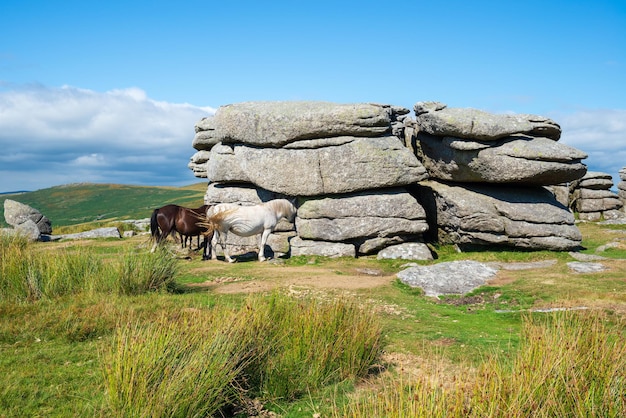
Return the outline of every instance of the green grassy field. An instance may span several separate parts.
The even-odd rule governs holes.
[[[299,257],[272,262],[242,261],[231,264],[221,261],[201,261],[201,255],[170,241],[162,253],[150,255],[147,235],[117,240],[92,240],[38,243],[14,247],[0,254],[0,373],[0,417],[35,416],[142,416],[141,411],[131,411],[134,400],[148,402],[144,408],[155,416],[169,416],[156,408],[159,399],[169,399],[171,413],[193,403],[184,395],[211,382],[205,373],[214,354],[204,354],[198,366],[196,353],[214,353],[204,343],[225,335],[236,335],[237,347],[248,346],[242,330],[250,331],[267,351],[253,361],[254,372],[245,361],[246,378],[236,384],[250,386],[238,409],[220,411],[227,416],[251,416],[261,407],[284,417],[374,417],[516,417],[553,416],[620,417],[626,410],[626,225],[582,224],[584,253],[594,254],[604,243],[618,243],[602,253],[605,272],[574,274],[566,264],[574,259],[568,253],[499,251],[459,253],[448,247],[438,247],[439,262],[468,259],[484,262],[525,262],[556,260],[550,267],[521,270],[501,270],[493,282],[463,297],[432,299],[394,279],[406,261],[378,260],[374,257],[350,258]],[[319,324],[340,324],[358,309],[368,321],[358,329],[381,330],[381,351],[364,374],[343,372],[343,365],[321,378],[308,371],[320,353],[329,353],[348,331],[339,327],[321,332]],[[581,310],[531,313],[532,308],[585,308]],[[186,385],[187,372],[198,368],[198,385]],[[150,209],[129,207],[145,200],[127,200],[125,211],[135,213]],[[205,186],[192,190],[200,200],[187,205],[200,205]],[[314,377],[301,389],[288,376],[299,376],[298,383]],[[176,198],[166,189],[161,205]],[[159,195],[161,188],[147,188],[146,195]],[[183,324],[194,333],[185,335],[176,325]],[[302,333],[276,334],[279,329],[298,330]],[[277,369],[275,384],[264,381]],[[116,187],[108,187],[96,188],[106,195]],[[118,218],[139,218],[148,216],[120,214]],[[272,302],[278,293],[287,299]],[[286,313],[304,312],[290,319]],[[164,379],[175,371],[178,379]],[[345,305],[332,305],[333,301],[346,301]],[[146,383],[136,387],[137,378]],[[325,306],[339,306],[327,312]]]
[[[200,207],[203,203],[203,197],[206,190],[206,183],[199,183],[179,188],[138,186],[107,184],[89,184],[85,183],[60,186],[25,193],[0,195],[0,207],[4,209],[4,200],[11,199],[30,206],[38,210],[51,220],[53,228],[61,226],[73,225],[98,221],[130,219],[142,219],[150,216],[152,210],[170,203],[188,207]],[[0,226],[7,226],[3,215],[0,219]]]

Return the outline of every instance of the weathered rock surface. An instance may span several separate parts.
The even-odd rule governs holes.
[[[14,228],[4,228],[0,229],[0,234],[4,235],[13,236],[17,235],[21,236],[25,238],[29,241],[39,241],[42,235],[37,225],[34,221],[28,219]]]
[[[536,115],[520,114],[494,114],[472,108],[448,108],[445,104],[438,102],[418,102],[414,107],[417,123],[421,131],[437,136],[447,136],[480,140],[491,141],[517,134],[524,134],[549,138],[555,140],[560,138],[561,130],[559,125],[551,119]]]
[[[296,229],[301,238],[311,240],[339,242],[345,241],[356,242],[371,238],[388,238],[401,236],[419,238],[428,228],[425,212],[421,205],[409,193],[402,189],[388,189],[341,195],[318,199],[308,198],[300,205],[296,219]]]
[[[220,140],[215,131],[215,127],[214,120],[213,116],[203,118],[197,122],[194,128],[195,132],[194,138],[192,142],[192,146],[199,151],[203,150],[210,151],[213,146],[217,144]]]
[[[463,295],[478,287],[483,285],[497,274],[497,270],[484,264],[473,261],[454,261],[452,262],[440,263],[428,266],[418,266],[410,267],[398,273],[397,276],[402,282],[412,287],[417,287],[423,289],[426,296],[437,297],[442,295],[455,294]]]
[[[389,246],[385,248],[377,254],[377,259],[393,259],[416,260],[420,260],[425,261],[434,259],[432,253],[426,244],[418,242],[413,242],[407,243]]]
[[[559,251],[575,250],[580,246],[582,238],[580,231],[575,227],[573,214],[555,199],[554,195],[542,187],[512,188],[506,186],[469,184],[463,186],[450,184],[429,180],[419,184],[419,199],[426,211],[431,231],[430,238],[445,243],[453,243],[465,250],[480,246],[498,246]]]
[[[417,136],[423,155],[423,163],[432,178],[457,182],[514,183],[530,185],[552,185],[568,182],[582,177],[586,171],[586,167],[581,161],[588,155],[576,149],[544,137],[535,137],[524,135],[516,135],[488,141],[480,141],[448,137],[439,137],[421,132]]]
[[[372,138],[343,137],[331,139],[322,139],[307,142],[313,148],[262,148],[239,145],[232,146],[218,145],[214,147],[207,168],[208,177],[214,182],[222,183],[235,182],[233,183],[250,182],[264,189],[293,196],[313,196],[340,193],[347,193],[361,190],[408,185],[427,178],[426,170],[413,154],[394,136]]]
[[[207,178],[207,163],[210,157],[210,151],[201,150],[203,151],[198,151],[190,158],[190,162],[188,164],[188,168],[193,171],[194,175],[199,178]]]
[[[574,262],[568,262],[567,265],[573,272],[578,273],[593,273],[605,271],[607,269],[604,265],[600,263],[588,262],[581,262],[578,261]]]
[[[343,136],[359,136],[369,137],[380,136],[389,132],[395,113],[406,114],[408,110],[385,105],[371,104],[343,104],[307,101],[301,102],[250,102],[221,106],[214,116],[217,137],[224,143],[240,143],[257,146],[270,147],[279,147],[298,140]]]
[[[7,198],[4,203],[4,216],[6,223],[17,229],[22,224],[30,220],[36,225],[41,234],[51,234],[52,229],[50,220],[39,211],[29,206]]]
[[[48,237],[52,240],[69,239],[67,240],[87,239],[110,238],[121,238],[119,230],[115,227],[104,227],[78,233],[55,235]]]
[[[574,212],[578,213],[579,219],[589,221],[598,221],[604,219],[608,220],[622,218],[625,216],[621,210],[623,206],[623,202],[618,195],[610,190],[613,185],[612,177],[610,174],[598,172],[589,172],[580,179],[575,181],[570,184],[570,207]]]
[[[333,242],[309,240],[305,240],[297,236],[290,240],[291,252],[291,256],[300,256],[313,255],[331,257],[356,257],[355,245],[337,242]]]

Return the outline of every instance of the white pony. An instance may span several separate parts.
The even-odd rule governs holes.
[[[212,258],[216,260],[216,246],[219,241],[228,262],[235,261],[229,256],[226,246],[227,237],[229,232],[245,237],[261,234],[258,257],[259,261],[265,261],[264,250],[269,234],[273,231],[280,218],[285,218],[292,223],[296,213],[296,209],[293,203],[286,199],[275,199],[258,205],[250,206],[242,206],[230,203],[219,204],[212,207],[207,211],[207,224],[215,233],[212,240]]]

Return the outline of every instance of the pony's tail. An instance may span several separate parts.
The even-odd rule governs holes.
[[[161,235],[157,220],[158,209],[155,209],[152,214],[150,221],[151,234],[152,238],[158,241],[161,237]]]

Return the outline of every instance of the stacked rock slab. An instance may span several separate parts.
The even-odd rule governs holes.
[[[619,172],[620,181],[617,186],[618,190],[618,195],[620,199],[621,199],[623,203],[626,203],[626,167],[623,167]],[[626,213],[626,204],[622,208]]]
[[[570,206],[573,211],[577,213],[580,220],[593,221],[617,219],[625,216],[621,210],[623,206],[623,202],[618,195],[610,190],[613,186],[612,176],[610,174],[598,172],[589,172],[580,179],[575,181],[570,184]]]
[[[474,109],[449,108],[440,102],[418,102],[415,106],[417,133],[417,151],[432,180],[418,184],[419,198],[427,211],[430,229],[430,238],[468,248],[479,246],[500,246],[563,251],[579,248],[582,237],[575,225],[573,214],[548,191],[542,186],[557,185],[578,179],[586,173],[586,167],[581,161],[588,156],[580,151],[557,142],[561,132],[559,125],[545,117],[524,114],[508,115],[492,114]]]
[[[428,227],[424,209],[404,187],[426,179],[426,170],[416,157],[394,133],[402,132],[402,119],[409,113],[409,109],[379,104],[341,104],[322,102],[248,102],[219,107],[213,118],[204,119],[197,124],[194,146],[198,151],[211,151],[205,164],[206,175],[210,182],[205,199],[207,204],[230,202],[253,204],[276,198],[298,198],[298,212],[294,227],[284,226],[281,231],[287,239],[277,239],[282,245],[268,244],[277,253],[283,253],[285,240],[291,242],[291,254],[347,255],[370,254],[391,245],[419,241]]]
[[[192,170],[195,176],[201,178],[207,178],[207,163],[210,157],[210,152],[213,146],[218,142],[215,138],[213,124],[213,116],[202,118],[195,126],[195,134],[192,145],[197,151],[190,159],[187,167]]]

